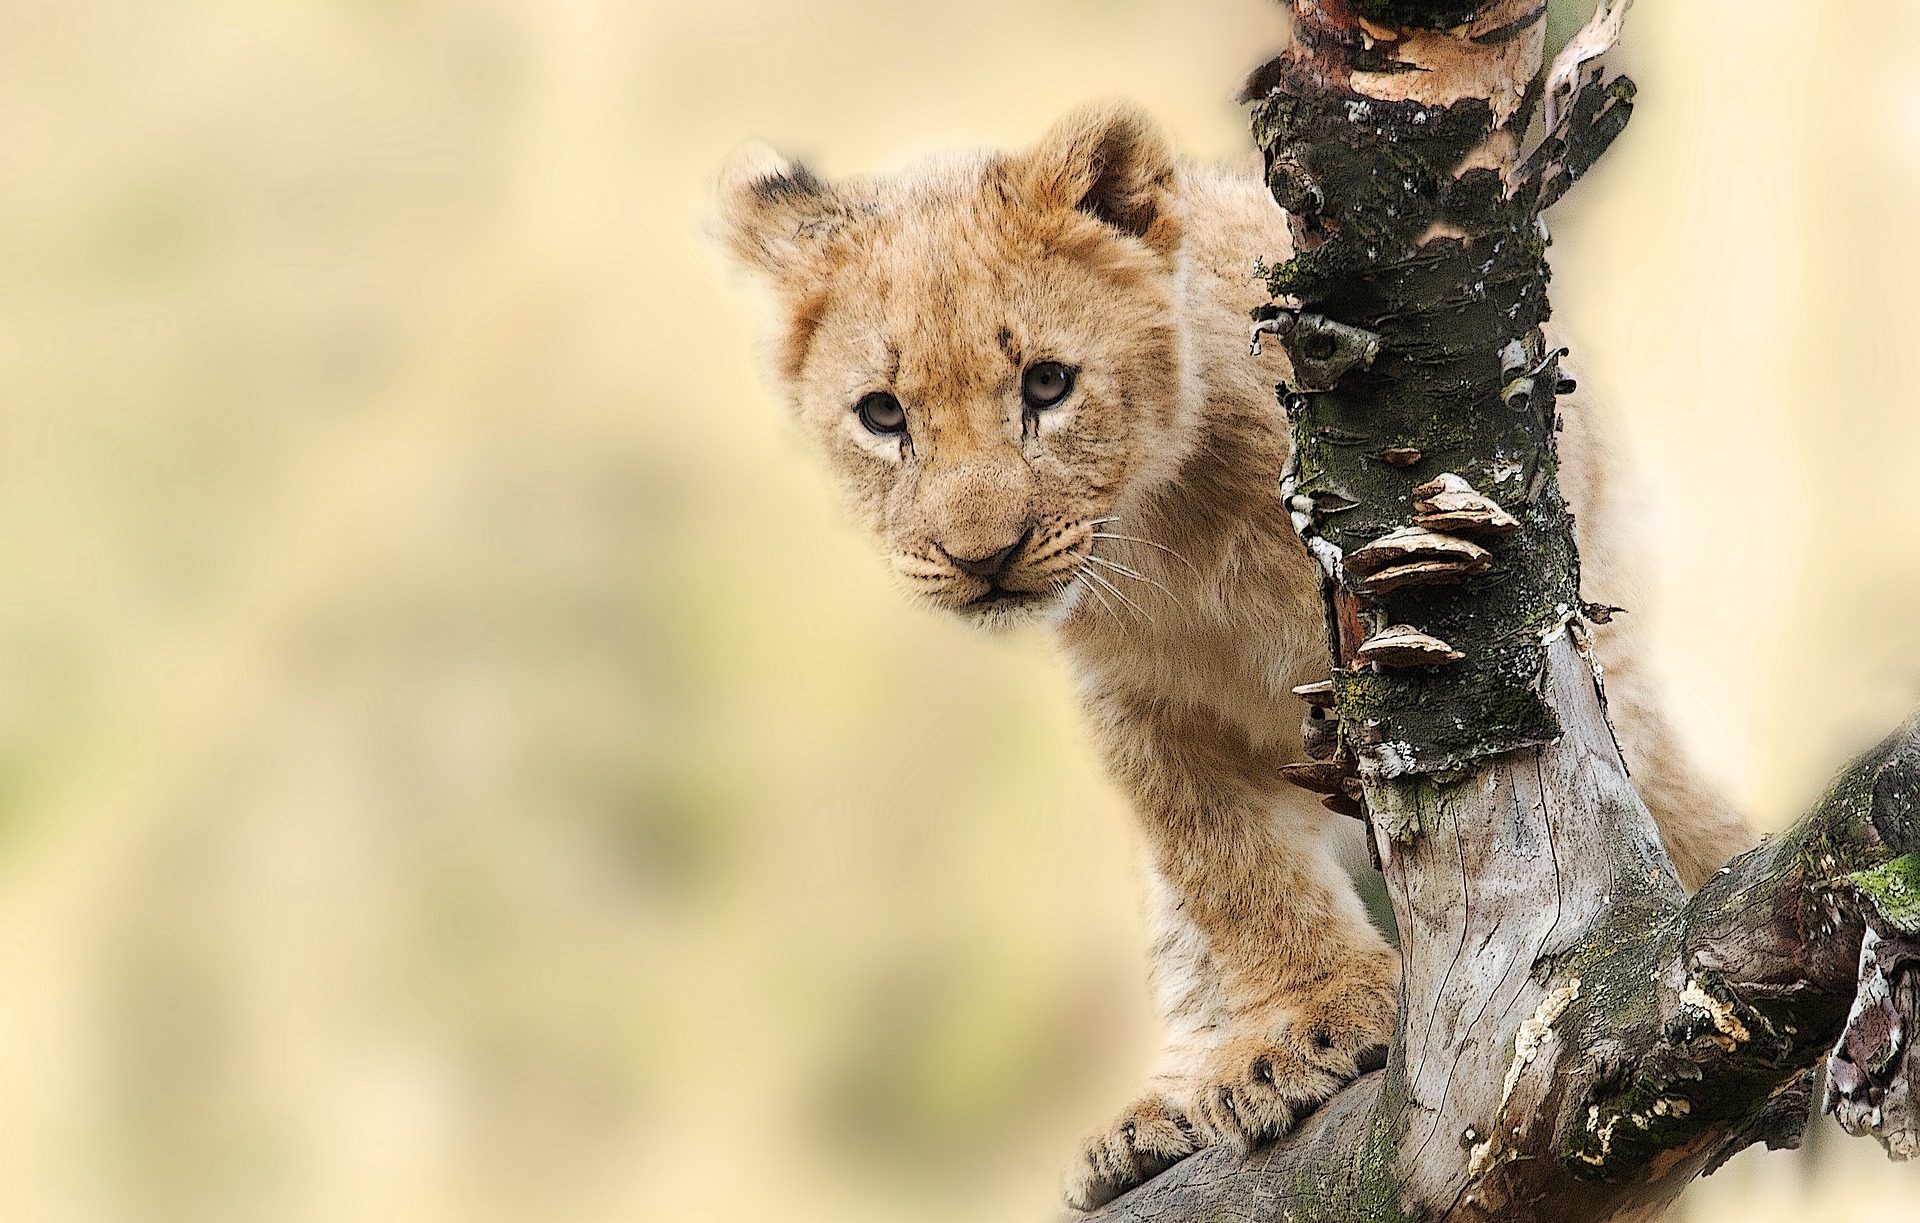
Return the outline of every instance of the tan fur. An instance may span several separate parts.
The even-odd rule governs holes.
[[[1038,617],[1048,622],[1076,675],[1095,739],[1138,814],[1150,854],[1154,984],[1169,1040],[1139,1099],[1087,1144],[1068,1182],[1069,1201],[1091,1208],[1206,1143],[1248,1144],[1279,1134],[1356,1073],[1356,1059],[1389,1039],[1395,1022],[1398,958],[1370,923],[1332,852],[1347,823],[1277,777],[1280,766],[1301,759],[1301,703],[1287,691],[1327,672],[1317,577],[1276,496],[1289,438],[1272,386],[1287,373],[1276,344],[1260,359],[1247,354],[1248,310],[1267,300],[1250,264],[1290,253],[1284,216],[1254,179],[1181,166],[1148,121],[1128,109],[1101,108],[1071,116],[1028,153],[943,162],[887,180],[829,186],[769,153],[743,157],[719,191],[723,236],[740,259],[767,276],[787,308],[775,363],[798,412],[914,595],[991,628]],[[1674,754],[1636,670],[1614,661],[1616,700],[1637,722],[1623,737],[1690,886],[1751,838],[1744,825]],[[1060,406],[1032,413],[1021,404],[1022,371],[1047,359],[1077,368],[1077,385]],[[876,436],[861,425],[852,406],[871,391],[891,391],[907,410],[906,437]],[[1017,547],[995,587],[952,562]]]

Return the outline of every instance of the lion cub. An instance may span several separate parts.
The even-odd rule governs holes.
[[[1302,759],[1302,705],[1289,689],[1325,677],[1328,666],[1317,577],[1276,493],[1290,442],[1273,386],[1289,374],[1279,344],[1249,356],[1248,311],[1266,300],[1252,262],[1291,254],[1285,216],[1258,181],[1181,165],[1150,121],[1125,108],[1077,112],[1027,152],[938,162],[887,180],[830,184],[766,151],[744,154],[722,179],[721,233],[736,257],[766,278],[784,307],[774,363],[796,410],[914,596],[987,628],[1035,620],[1048,625],[1075,672],[1093,736],[1137,813],[1148,845],[1152,980],[1167,1033],[1164,1050],[1135,1100],[1086,1144],[1068,1179],[1070,1204],[1090,1210],[1207,1144],[1248,1145],[1281,1134],[1376,1058],[1396,1027],[1398,957],[1368,919],[1333,849],[1352,824],[1280,780],[1279,767]],[[1631,751],[1665,735],[1624,666],[1610,683],[1639,778],[1689,886],[1751,840],[1744,824],[1671,754]]]

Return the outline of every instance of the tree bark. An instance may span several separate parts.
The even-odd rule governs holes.
[[[1627,0],[1611,1],[1543,73],[1544,3],[1533,0],[1295,0],[1296,44],[1247,83],[1273,194],[1293,217],[1296,257],[1267,272],[1276,303],[1256,315],[1256,339],[1285,344],[1295,372],[1280,390],[1293,426],[1294,458],[1280,491],[1325,575],[1337,767],[1356,779],[1398,920],[1405,963],[1401,1022],[1387,1068],[1354,1082],[1282,1142],[1245,1158],[1209,1149],[1096,1214],[1102,1220],[1630,1219],[1657,1216],[1692,1178],[1749,1144],[1796,1145],[1810,1106],[1815,1064],[1836,1054],[1827,1107],[1904,1158],[1920,1146],[1920,1114],[1907,1090],[1920,1009],[1920,718],[1856,763],[1793,831],[1744,856],[1687,899],[1617,751],[1587,643],[1603,611],[1582,605],[1572,521],[1555,482],[1557,357],[1540,330],[1548,315],[1545,211],[1603,151],[1631,114],[1632,84],[1592,65],[1619,31]]]

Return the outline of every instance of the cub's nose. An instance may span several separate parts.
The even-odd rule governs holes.
[[[988,555],[971,558],[958,555],[941,545],[940,550],[950,563],[964,573],[977,578],[990,579],[999,575],[1013,556],[1031,537],[1031,527],[1016,540],[1003,548]]]

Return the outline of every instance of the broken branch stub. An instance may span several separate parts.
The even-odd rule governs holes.
[[[1913,1089],[1920,1080],[1920,854],[1910,854],[1848,877],[1843,884],[1862,907],[1865,929],[1861,941],[1855,998],[1842,1031],[1831,1052],[1823,1106],[1850,1135],[1876,1137],[1893,1159],[1908,1160],[1920,1154],[1920,1098]]]
[[[1884,938],[1869,924],[1862,941],[1857,994],[1840,1037],[1831,1050],[1823,1106],[1850,1135],[1876,1137],[1893,1159],[1908,1160],[1920,1153],[1920,1099],[1913,1090],[1920,1077],[1920,954],[1920,942],[1900,932]]]

